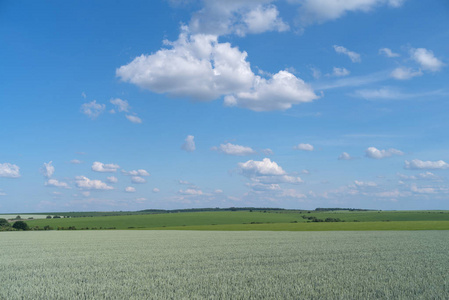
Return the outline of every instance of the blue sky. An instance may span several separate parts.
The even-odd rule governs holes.
[[[446,1],[388,0],[287,0],[205,1],[174,0],[170,1],[44,1],[1,1],[0,6],[1,75],[0,98],[0,213],[46,211],[172,209],[177,208],[246,206],[295,208],[344,207],[383,209],[449,209],[449,123],[447,119],[449,91],[449,5]]]

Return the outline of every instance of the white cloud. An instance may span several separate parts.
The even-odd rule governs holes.
[[[178,183],[184,185],[191,185],[191,183],[187,181],[181,180],[179,180]]]
[[[250,160],[244,163],[240,163],[238,164],[243,174],[247,176],[263,176],[272,175],[276,176],[281,175],[285,175],[286,173],[276,162],[272,162],[269,158],[265,158],[261,161]]]
[[[86,93],[84,92],[82,92],[81,95],[85,100],[87,97]]]
[[[352,157],[348,154],[349,153],[344,152],[338,157],[338,160],[351,160],[354,158]]]
[[[366,182],[360,181],[355,180],[354,182],[355,186],[360,187],[375,187],[378,185],[375,182],[365,181]]]
[[[415,71],[410,68],[402,67],[398,67],[392,71],[390,75],[394,78],[400,80],[407,80],[417,76],[421,76],[422,74],[423,73],[419,70]]]
[[[280,32],[289,30],[289,26],[282,21],[279,17],[279,12],[274,5],[262,6],[261,5],[250,11],[243,16],[243,22],[247,27],[242,29],[241,28],[237,29],[237,34],[244,35],[245,32],[252,33],[260,33],[268,31],[278,31]]]
[[[54,166],[52,166],[52,161],[48,162],[50,163],[44,163],[41,169],[41,172],[45,177],[49,178],[54,174],[55,170]]]
[[[222,194],[223,192],[223,190],[219,189],[217,189],[213,192],[216,194]]]
[[[286,197],[298,199],[304,199],[308,197],[304,194],[297,191],[293,189],[286,189],[284,190],[283,190],[281,195],[282,197]]]
[[[61,182],[55,179],[49,179],[45,184],[45,186],[54,187],[69,188],[68,184],[64,182]]]
[[[128,112],[129,106],[129,104],[127,100],[123,100],[119,98],[114,99],[110,100],[110,104],[111,103],[116,106],[116,109],[120,112]]]
[[[314,67],[311,67],[312,75],[315,79],[319,79],[321,76],[321,71],[318,69]]]
[[[334,45],[333,47],[334,49],[337,53],[347,55],[353,63],[360,62],[361,62],[361,59],[360,54],[357,53],[349,50],[342,46]]]
[[[92,180],[84,176],[78,176],[74,179],[76,179],[76,184],[78,188],[90,190],[111,190],[114,188],[110,186],[109,186],[105,183],[99,180]]]
[[[138,117],[134,115],[126,115],[126,118],[131,122],[137,124],[141,124],[142,122],[142,120]]]
[[[3,177],[16,178],[20,177],[20,167],[14,164],[6,163],[0,163],[0,177]]]
[[[188,152],[192,152],[196,150],[195,142],[194,140],[194,136],[190,135],[189,134],[186,138],[184,144],[180,147],[184,150]]]
[[[431,187],[427,187],[419,188],[415,185],[417,184],[412,184],[411,187],[411,191],[415,193],[426,194],[434,194],[436,193],[436,189]]]
[[[94,101],[88,103],[84,103],[81,107],[81,112],[89,117],[93,119],[97,118],[105,109],[105,105],[96,103],[96,100],[92,100]]]
[[[74,159],[70,161],[70,163],[75,164],[82,164],[82,161],[75,159]]]
[[[346,76],[350,74],[350,71],[345,68],[341,68],[335,67],[333,69],[333,75],[339,77],[341,77]]]
[[[116,74],[123,80],[158,93],[165,93],[173,97],[187,97],[198,100],[207,101],[216,99],[222,95],[249,89],[252,84],[254,76],[246,59],[247,53],[234,48],[228,43],[219,43],[216,36],[203,34],[191,35],[187,32],[187,28],[183,28],[184,30],[180,35],[178,40],[174,42],[166,42],[172,49],[162,49],[151,55],[145,55],[135,58],[132,62],[117,69]]]
[[[227,95],[224,99],[224,104],[227,106],[236,106],[250,109],[258,112],[263,111],[286,110],[297,104],[310,102],[319,98],[314,92],[312,88],[302,80],[289,72],[285,70],[284,71],[280,71],[267,80],[258,76],[255,77],[253,86],[250,90],[236,93],[233,95]]]
[[[419,48],[417,49],[411,49],[410,54],[412,59],[416,61],[424,70],[435,72],[439,71],[444,65],[444,63],[435,57],[432,51],[424,48]]]
[[[401,155],[405,154],[401,151],[393,148],[386,150],[380,150],[374,147],[370,147],[365,150],[365,152],[367,157],[377,159],[381,159],[393,156],[394,155]]]
[[[159,193],[160,191],[161,190],[157,188],[153,188],[152,192],[153,190],[153,193]]]
[[[290,2],[299,3],[301,4],[299,11],[300,16],[300,20],[303,25],[307,25],[315,23],[323,23],[327,21],[334,20],[343,16],[348,12],[368,12],[379,6],[386,4],[391,7],[400,7],[406,0],[348,0],[344,1],[338,0],[290,0]]]
[[[247,183],[247,186],[251,188],[252,190],[257,191],[274,191],[279,190],[281,189],[279,185],[280,184],[271,184],[273,183],[268,184],[256,182],[254,183]]]
[[[267,148],[262,150],[261,149],[261,153],[263,153],[265,155],[273,155],[274,153],[271,149]]]
[[[182,195],[198,196],[203,195],[203,192],[201,190],[197,189],[187,189],[185,190],[179,190],[178,193]]]
[[[129,186],[125,188],[125,191],[129,193],[133,193],[137,190],[133,187]]]
[[[234,33],[243,36],[248,33],[260,33],[268,31],[284,31],[289,29],[288,25],[284,23],[280,17],[276,6],[270,4],[271,0],[230,1],[214,0],[203,1],[204,7],[199,11],[194,14],[190,22],[190,26],[195,33],[203,33],[219,35]]]
[[[379,50],[379,54],[381,54],[387,57],[391,58],[395,57],[399,57],[400,55],[396,53],[394,53],[391,49],[387,48],[382,48],[380,49]]]
[[[130,176],[150,176],[149,172],[143,169],[139,169],[137,170],[133,170],[129,171],[121,170],[122,174]]]
[[[417,176],[421,179],[430,180],[438,180],[442,179],[440,177],[436,175],[431,172],[428,171],[424,173],[421,173]]]
[[[85,197],[89,197],[91,193],[88,191],[84,191],[80,193]]]
[[[0,191],[0,196],[6,196],[7,194],[1,190]]]
[[[133,176],[131,179],[132,182],[135,183],[145,183],[146,181],[143,177],[137,176]]]
[[[107,181],[110,183],[116,183],[118,182],[118,178],[114,176],[109,176],[111,177],[107,177]]]
[[[294,149],[299,150],[308,151],[312,151],[314,150],[314,146],[310,144],[301,143],[299,144],[298,145],[294,147]]]
[[[91,168],[93,170],[91,171],[100,172],[116,172],[119,167],[120,169],[120,166],[116,164],[104,164],[100,162],[94,162]]]
[[[405,163],[404,168],[407,169],[419,169],[417,170],[424,169],[447,169],[449,168],[449,164],[442,160],[436,161],[424,161],[416,159],[409,161],[406,160]]]
[[[225,105],[242,107],[257,111],[285,110],[296,104],[313,101],[318,98],[310,86],[303,81],[287,71],[281,71],[267,79],[254,74],[251,69],[248,61],[246,61],[247,53],[243,52],[227,43],[219,43],[217,36],[201,34],[189,35],[188,30],[185,26],[177,41],[165,43],[172,49],[162,49],[151,55],[143,55],[134,59],[130,64],[122,66],[116,70],[116,75],[125,81],[157,93],[165,93],[172,97],[184,97],[204,101],[211,101],[225,95]]]
[[[222,144],[218,147],[212,147],[211,150],[218,151],[225,154],[239,156],[243,156],[257,153],[252,148],[244,146],[228,143],[226,144]]]
[[[268,158],[264,158],[262,161],[258,161],[250,160],[244,163],[239,163],[238,165],[240,169],[241,174],[251,179],[253,181],[248,185],[259,189],[269,187],[260,185],[261,184],[267,185],[285,183],[296,184],[304,182],[300,177],[288,175],[276,162],[272,161]],[[274,187],[271,185],[270,189]]]

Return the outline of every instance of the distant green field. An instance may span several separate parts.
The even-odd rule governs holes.
[[[134,215],[90,217],[32,220],[27,221],[30,227],[43,227],[48,225],[56,229],[60,227],[68,228],[73,226],[77,229],[175,229],[206,230],[286,230],[291,231],[314,230],[414,230],[449,229],[449,211],[372,211],[354,212],[344,211],[322,212],[298,212],[286,211],[276,212],[222,211],[218,212],[195,212]],[[346,222],[331,222],[309,223],[312,216],[321,220],[328,218],[339,219]]]

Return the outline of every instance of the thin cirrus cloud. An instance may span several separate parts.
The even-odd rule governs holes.
[[[243,52],[227,43],[219,43],[217,35],[190,34],[187,27],[183,27],[182,32],[176,42],[164,42],[170,49],[162,49],[153,54],[136,57],[132,62],[117,69],[115,74],[123,81],[128,82],[157,93],[165,93],[172,97],[185,98],[201,101],[211,101],[224,96],[224,105],[229,106],[235,106],[257,111],[285,110],[296,104],[313,101],[318,98],[311,87],[302,80],[287,71],[281,71],[271,76],[267,79],[253,73],[247,60],[247,53]]]
[[[386,150],[380,150],[374,147],[370,147],[365,150],[365,152],[366,156],[370,158],[377,159],[381,159],[393,156],[394,155],[403,155],[405,154],[401,151],[393,148]]]
[[[126,115],[126,118],[131,122],[137,124],[141,124],[142,122],[141,118],[138,117],[134,115]]]
[[[0,177],[17,178],[21,177],[20,172],[20,167],[14,164],[8,163],[0,163]]]
[[[353,63],[357,63],[362,61],[361,60],[360,54],[357,53],[349,50],[342,46],[334,45],[333,47],[336,52],[336,53],[341,54],[348,56]]]
[[[405,169],[413,169],[420,170],[427,169],[432,170],[443,169],[447,169],[449,168],[449,164],[442,160],[434,161],[424,161],[416,159],[409,161],[406,160],[404,166]]]
[[[414,77],[420,76],[423,74],[421,70],[414,70],[410,68],[402,67],[398,67],[391,72],[391,77],[392,77],[398,80],[406,80],[410,79]]]
[[[230,143],[226,143],[228,144],[221,144],[220,146],[216,147],[212,147],[211,150],[220,152],[228,155],[241,156],[249,155],[254,154],[257,152],[250,147],[232,144]]]
[[[303,26],[316,23],[320,24],[329,21],[337,19],[345,15],[349,12],[368,12],[372,11],[376,8],[386,4],[387,5],[394,8],[399,7],[406,1],[404,0],[353,0],[349,1],[329,0],[299,0],[290,2],[296,3],[300,3],[299,16],[300,21]]]
[[[93,163],[91,169],[96,172],[116,172],[120,167],[119,165],[115,164],[105,164],[97,161]]]
[[[334,66],[332,75],[337,77],[341,77],[348,76],[350,73],[350,71],[345,68],[341,68],[335,67]]]

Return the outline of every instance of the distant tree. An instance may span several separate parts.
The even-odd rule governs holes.
[[[46,219],[51,219],[52,217],[53,216],[50,215],[46,216]]]
[[[52,217],[54,218],[62,218],[60,216],[56,215],[54,216]]]
[[[7,226],[9,226],[9,222],[5,219],[4,218],[0,218],[0,227]]]
[[[19,230],[29,230],[28,224],[23,221],[18,221],[14,222],[14,223],[12,227]]]
[[[15,218],[15,220],[21,220],[22,219],[20,215],[17,215]]]

